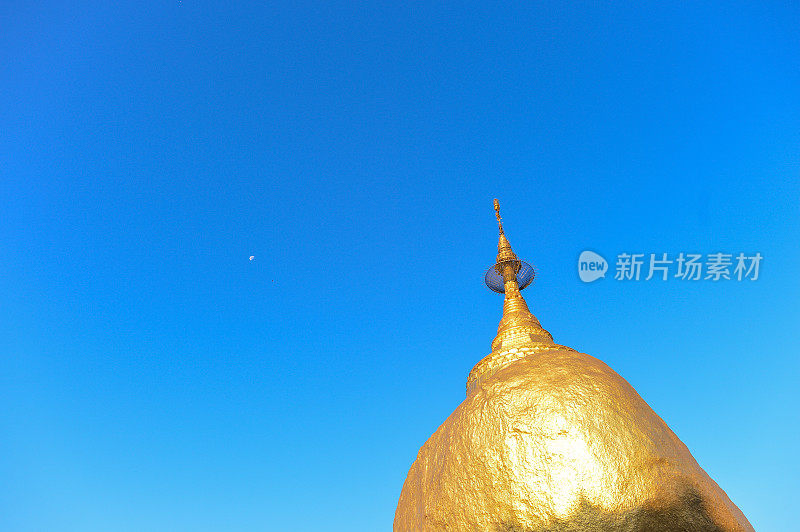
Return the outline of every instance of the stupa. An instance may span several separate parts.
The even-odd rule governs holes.
[[[466,398],[423,445],[405,480],[394,518],[394,532],[429,531],[551,532],[581,531],[665,532],[670,531],[726,532],[754,530],[744,515],[693,458],[688,449],[638,394],[631,385],[600,360],[556,343],[530,311],[519,290],[530,282],[534,270],[516,257],[504,233],[496,199],[495,209],[500,230],[497,261],[486,275],[487,285],[504,295],[503,315],[490,354],[477,363],[468,376]]]

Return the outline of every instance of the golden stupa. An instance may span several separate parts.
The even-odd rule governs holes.
[[[405,481],[394,518],[394,531],[531,531],[614,531],[637,532],[678,531],[753,531],[749,521],[696,462],[685,445],[635,391],[631,385],[600,360],[556,343],[530,311],[520,293],[519,270],[524,264],[515,256],[503,231],[497,200],[494,200],[500,231],[496,269],[505,297],[502,317],[490,354],[478,363],[468,375],[466,398],[420,449]]]

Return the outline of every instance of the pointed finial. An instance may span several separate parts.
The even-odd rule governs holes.
[[[504,233],[500,214],[499,200],[495,198],[494,201],[494,208],[499,227],[499,233],[502,234]]]

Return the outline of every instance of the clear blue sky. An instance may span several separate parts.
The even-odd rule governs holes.
[[[402,484],[419,447],[463,398],[467,373],[488,351],[500,317],[501,299],[481,283],[497,249],[491,200],[500,197],[508,235],[518,254],[538,267],[540,278],[525,294],[534,313],[559,342],[599,357],[632,383],[761,532],[793,530],[800,491],[797,334],[800,327],[800,7],[796,2],[642,3],[635,7],[614,3],[384,3],[148,1],[131,2],[5,2],[0,5],[0,506],[0,529],[12,531],[388,531]],[[764,257],[757,282],[579,282],[575,259],[586,248],[612,259],[620,252],[760,252]]]

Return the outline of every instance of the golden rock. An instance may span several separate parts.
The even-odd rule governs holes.
[[[503,316],[490,354],[475,366],[468,377],[466,398],[421,448],[404,484],[395,515],[393,531],[517,531],[521,532],[612,531],[638,532],[679,531],[733,532],[754,530],[743,514],[696,462],[687,448],[629,384],[599,359],[556,344],[530,312],[519,290],[517,275],[520,265],[503,232],[501,223],[496,270],[502,279],[505,296]]]

